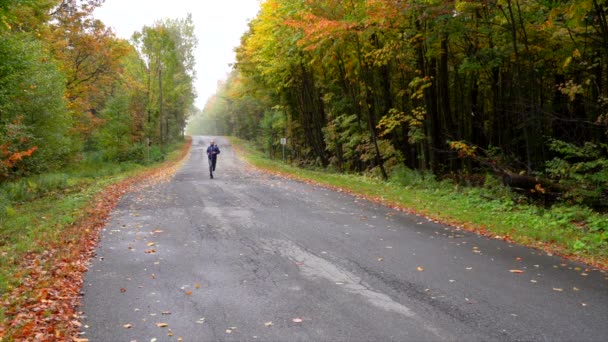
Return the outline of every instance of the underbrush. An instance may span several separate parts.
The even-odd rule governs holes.
[[[505,186],[492,175],[488,175],[480,182],[483,186],[466,186],[449,179],[439,180],[433,175],[400,167],[393,170],[389,181],[385,182],[373,177],[333,173],[327,171],[302,169],[281,162],[267,159],[260,153],[251,148],[243,141],[232,138],[233,144],[244,152],[246,159],[256,167],[289,175],[296,178],[342,189],[378,201],[403,208],[453,225],[522,244],[539,248],[603,267],[608,267],[608,216],[581,205],[557,204],[547,207],[533,203],[526,197]]]

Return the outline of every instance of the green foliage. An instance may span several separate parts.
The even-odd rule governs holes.
[[[133,137],[131,129],[132,123],[129,111],[129,99],[126,94],[121,93],[116,95],[108,101],[106,107],[101,113],[100,117],[104,122],[100,128],[94,133],[93,138],[95,143],[99,150],[103,151],[104,160],[121,162],[130,160],[137,161],[143,161],[144,157],[143,151],[135,145],[133,145]]]
[[[17,176],[34,172],[38,172],[59,166],[70,158],[79,146],[72,140],[70,131],[72,123],[63,98],[65,86],[63,77],[56,66],[45,53],[41,43],[26,34],[11,35],[5,34],[0,36],[0,95],[0,130],[6,134],[22,134],[30,147],[37,146],[38,150],[29,158],[25,159],[20,163],[18,168],[11,170],[11,176]],[[19,127],[15,126],[15,120],[19,120]]]
[[[271,158],[276,156],[276,155],[281,149],[280,139],[285,136],[286,122],[286,115],[280,108],[274,108],[276,109],[265,112],[263,118],[260,123],[261,134],[258,138],[258,141]]]
[[[394,169],[391,174],[390,182],[404,187],[408,190],[412,188],[432,188],[437,186],[436,176],[431,173],[414,170],[408,168],[404,166],[401,166]]]
[[[0,192],[0,226],[4,224],[4,223],[7,219],[15,214],[15,212],[13,208],[12,207],[12,202],[9,197],[8,195],[3,192]]]
[[[573,144],[558,140],[552,139],[549,143],[550,148],[561,156],[548,161],[546,165],[548,175],[560,183],[565,189],[564,197],[568,200],[577,203],[585,203],[597,206],[608,206],[608,145],[604,144],[595,144],[587,141],[583,146],[577,146]]]

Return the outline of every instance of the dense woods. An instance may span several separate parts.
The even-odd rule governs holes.
[[[291,160],[300,164],[327,167],[342,171],[367,172],[385,179],[402,167],[453,177],[489,171],[505,178],[505,182],[541,193],[547,192],[572,201],[586,201],[597,206],[605,205],[608,176],[608,6],[605,1],[591,0],[566,1],[514,0],[452,1],[419,0],[266,0],[237,49],[237,62],[231,76],[208,103],[202,115],[193,120],[193,128],[216,128],[219,134],[233,135],[257,141],[271,156],[279,152],[279,137],[287,137]]]
[[[192,110],[195,95],[193,87],[194,71],[193,50],[197,42],[193,34],[192,18],[159,21],[135,34],[130,42],[118,38],[101,21],[94,19],[93,12],[104,0],[0,0],[0,183],[25,176],[59,168],[69,163],[85,160],[118,162],[123,161],[144,162],[162,157],[164,146],[180,138],[183,134],[187,117]]]

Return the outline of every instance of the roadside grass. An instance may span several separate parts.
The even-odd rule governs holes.
[[[66,242],[65,233],[68,227],[84,219],[89,213],[89,209],[95,205],[93,201],[97,195],[109,186],[159,167],[164,164],[175,162],[182,157],[183,141],[168,148],[169,152],[164,163],[160,162],[145,166],[133,163],[111,163],[96,161],[84,161],[76,165],[72,165],[58,172],[44,174],[19,180],[15,182],[0,184],[0,299],[7,300],[7,296],[29,276],[29,270],[22,265],[26,256],[42,254]],[[0,307],[0,322],[6,322],[6,307]],[[12,298],[11,301],[24,300]],[[73,248],[67,245],[62,248]],[[49,269],[53,265],[46,265]]]
[[[487,236],[529,246],[603,269],[608,269],[608,215],[599,213],[585,207],[565,204],[554,205],[550,209],[528,203],[492,177],[488,175],[485,187],[469,187],[457,185],[450,181],[436,181],[434,177],[410,170],[400,169],[393,173],[389,181],[385,182],[370,177],[299,168],[279,161],[269,159],[246,142],[232,137],[231,141],[249,163],[258,168],[285,176],[337,189],[397,208]]]

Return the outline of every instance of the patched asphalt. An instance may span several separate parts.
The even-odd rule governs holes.
[[[227,139],[217,138],[221,151],[214,180],[209,178],[205,151],[210,137],[195,137],[190,157],[171,181],[126,194],[111,216],[85,279],[83,303],[83,337],[93,341],[532,341],[603,341],[608,339],[608,274],[534,250],[473,234],[363,200],[350,195],[254,171],[237,158]]]

